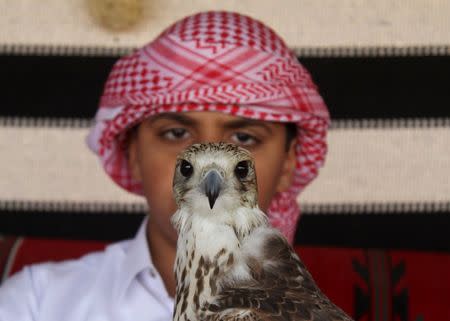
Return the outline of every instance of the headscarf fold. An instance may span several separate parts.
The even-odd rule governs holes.
[[[280,229],[292,243],[300,211],[296,200],[298,195],[309,182],[317,176],[318,170],[323,164],[326,152],[326,134],[329,123],[329,115],[325,104],[309,74],[279,36],[271,29],[262,23],[247,16],[231,12],[221,12],[211,11],[189,16],[175,23],[160,34],[155,40],[116,62],[106,82],[94,124],[87,138],[88,146],[98,154],[106,172],[119,186],[133,193],[142,194],[142,186],[132,178],[128,168],[124,138],[127,130],[147,118],[160,113],[198,111],[211,111],[264,121],[291,122],[297,124],[296,165],[292,186],[286,191],[275,195],[268,210],[269,219],[272,225]]]

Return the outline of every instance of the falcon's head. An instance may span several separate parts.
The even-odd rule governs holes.
[[[190,210],[200,211],[204,213],[213,212],[232,211],[240,207],[253,208],[257,205],[257,185],[254,161],[249,151],[232,144],[224,143],[204,143],[191,145],[179,155],[177,159],[173,183],[174,198],[179,208],[187,206]]]

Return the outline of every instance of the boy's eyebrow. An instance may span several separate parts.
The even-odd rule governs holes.
[[[229,120],[224,122],[223,127],[227,129],[236,129],[248,127],[260,127],[266,131],[270,134],[272,134],[272,130],[269,125],[264,122],[259,120],[247,119],[241,118],[243,119],[239,119]],[[163,119],[172,120],[184,125],[189,126],[194,126],[198,125],[198,121],[195,119],[183,114],[179,113],[162,113],[151,118],[149,123],[153,123],[156,121]]]
[[[172,120],[188,126],[193,126],[197,124],[196,120],[181,114],[177,113],[163,113],[153,117],[150,119],[150,123],[154,123],[156,121],[163,119]]]
[[[250,119],[239,119],[235,120],[227,121],[224,125],[225,128],[230,129],[236,129],[248,127],[260,127],[266,131],[270,134],[272,133],[272,130],[269,125],[262,121]]]

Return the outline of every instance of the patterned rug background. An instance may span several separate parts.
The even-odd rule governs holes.
[[[329,152],[326,164],[318,178],[299,198],[303,214],[297,230],[296,248],[324,292],[357,320],[425,321],[450,319],[448,306],[450,289],[450,146],[450,37],[448,31],[450,5],[442,0],[431,7],[424,1],[408,1],[408,7],[397,1],[379,1],[375,6],[363,1],[364,5],[346,0],[321,13],[320,19],[308,20],[321,6],[312,3],[293,17],[289,14],[284,21],[282,12],[269,12],[270,1],[262,1],[260,6],[251,6],[251,1],[242,1],[242,10],[264,18],[284,34],[304,65],[309,69],[330,109],[333,121],[329,136]],[[143,200],[121,191],[110,182],[84,143],[107,73],[117,58],[148,36],[145,29],[151,25],[151,35],[155,34],[163,20],[184,15],[189,8],[184,5],[162,7],[154,12],[155,24],[150,20],[128,34],[102,30],[84,15],[78,1],[60,10],[58,1],[52,1],[49,10],[28,10],[37,15],[35,20],[6,9],[6,2],[0,6],[6,17],[0,24],[0,85],[2,93],[0,116],[0,280],[29,263],[77,257],[89,251],[101,249],[110,242],[133,236],[147,210]],[[63,12],[73,9],[74,15],[53,15],[55,10]],[[289,6],[297,6],[301,2],[289,1]],[[341,26],[337,33],[333,21]],[[73,34],[68,38],[62,29]],[[291,28],[297,20],[298,28]],[[85,26],[76,25],[84,20]]]

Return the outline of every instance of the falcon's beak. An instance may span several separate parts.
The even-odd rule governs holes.
[[[222,187],[222,181],[223,181],[222,177],[218,171],[214,169],[207,171],[203,180],[203,186],[205,194],[208,198],[210,207],[212,209],[219,194]]]

